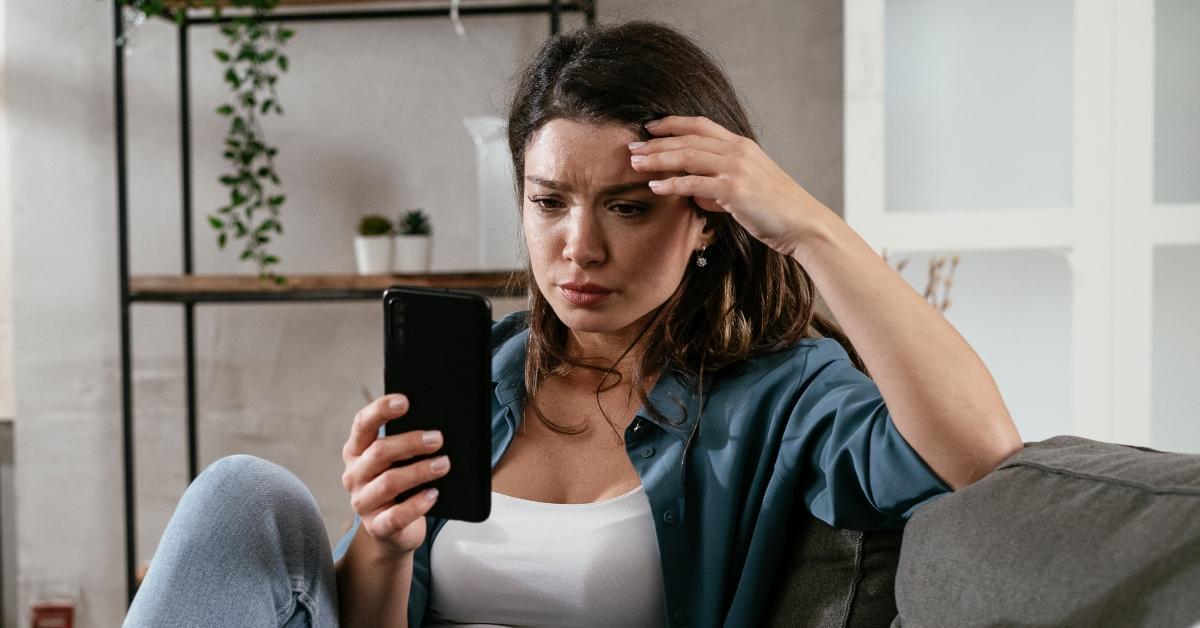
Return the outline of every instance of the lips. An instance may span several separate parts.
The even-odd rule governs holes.
[[[581,307],[593,306],[605,300],[613,291],[597,284],[567,282],[558,286],[565,299],[573,305]]]

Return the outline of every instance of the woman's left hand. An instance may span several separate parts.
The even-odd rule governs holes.
[[[832,212],[826,208],[777,165],[753,140],[737,135],[705,117],[668,116],[645,126],[656,137],[637,147],[630,147],[632,167],[639,172],[652,173],[659,172],[676,174],[651,183],[651,190],[660,195],[691,196],[703,210],[729,213],[752,235],[780,253],[792,256],[801,240]]]

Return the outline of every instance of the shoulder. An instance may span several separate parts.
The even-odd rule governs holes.
[[[492,322],[492,330],[491,341],[493,356],[504,345],[529,328],[529,311],[519,311],[508,314],[500,320]]]
[[[758,355],[723,369],[719,375],[722,380],[737,380],[749,383],[784,378],[793,382],[809,381],[820,374],[831,370],[840,371],[848,368],[857,372],[846,351],[839,342],[831,338],[806,338],[785,349]]]

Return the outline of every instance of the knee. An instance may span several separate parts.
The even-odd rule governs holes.
[[[265,517],[271,519],[276,515],[286,515],[286,519],[298,521],[307,520],[321,521],[320,513],[312,493],[294,473],[275,463],[251,455],[237,454],[220,458],[204,469],[187,490],[188,494],[197,493],[199,502],[204,503],[206,509],[223,511],[226,516],[240,514],[258,519]]]

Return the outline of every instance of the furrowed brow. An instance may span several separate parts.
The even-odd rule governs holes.
[[[648,181],[641,181],[629,182],[606,187],[601,189],[601,193],[608,194],[618,194],[640,190],[649,190],[648,183]],[[560,182],[533,176],[527,176],[525,181],[555,190],[562,191],[569,191],[570,186]]]

